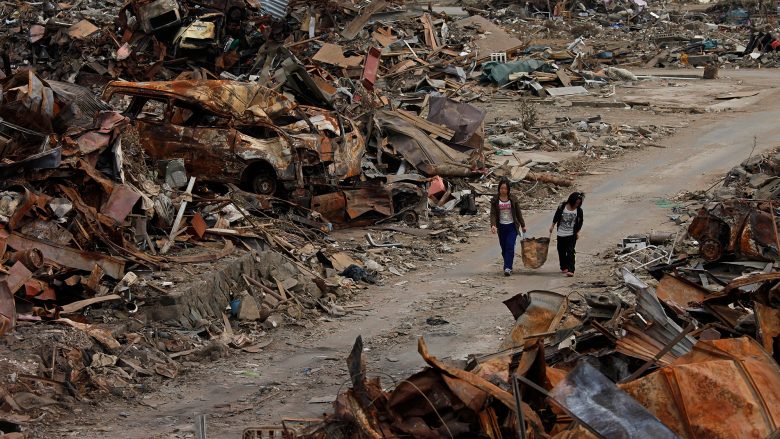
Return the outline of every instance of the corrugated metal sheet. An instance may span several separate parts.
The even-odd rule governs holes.
[[[269,14],[273,17],[280,20],[284,19],[287,15],[289,0],[261,0],[261,10]]]
[[[106,103],[95,97],[91,90],[78,85],[60,81],[46,80],[47,83],[57,96],[68,102],[72,102],[82,113],[81,120],[70,122],[75,125],[91,126],[92,118],[102,111],[111,111],[112,107]]]

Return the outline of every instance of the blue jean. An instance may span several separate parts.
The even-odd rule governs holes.
[[[513,269],[513,262],[515,251],[515,247],[518,234],[516,226],[513,224],[498,224],[498,236],[504,263],[504,269]]]

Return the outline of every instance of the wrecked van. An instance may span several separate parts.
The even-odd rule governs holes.
[[[135,82],[111,81],[104,90],[101,98],[123,112],[137,127],[140,145],[153,161],[182,159],[189,174],[205,181],[236,184],[258,194],[269,195],[285,194],[297,189],[316,194],[320,188],[347,182],[360,175],[365,142],[352,121],[337,114],[319,108],[299,106],[281,94],[258,84],[224,80],[177,80],[153,82]]]

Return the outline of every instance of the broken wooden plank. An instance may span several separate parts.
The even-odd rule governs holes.
[[[178,230],[182,220],[183,215],[187,205],[187,199],[185,198],[181,203],[179,209],[169,236],[168,243],[167,241],[159,253],[166,254],[174,243],[176,235],[178,234]],[[194,185],[195,181],[195,177],[190,177],[185,193],[185,197],[191,195]]]
[[[408,227],[389,225],[385,226],[376,226],[370,227],[371,229],[393,231],[406,234],[417,237],[431,237],[438,236],[449,231],[446,229],[433,230],[427,229],[419,229]]]
[[[386,7],[387,3],[383,0],[375,0],[364,8],[361,11],[360,15],[351,21],[341,33],[341,36],[348,41],[354,39],[367,23],[373,14],[382,10]]]
[[[88,306],[98,303],[107,301],[120,300],[121,296],[114,294],[104,296],[92,298],[74,302],[63,306],[61,313],[65,314],[72,313],[76,312]]]
[[[544,183],[549,183],[554,184],[559,186],[563,186],[567,187],[572,185],[574,183],[570,180],[558,174],[551,173],[547,172],[528,172],[526,176],[525,175],[525,180],[536,181]]]
[[[364,56],[352,56],[348,57],[344,56],[344,48],[338,44],[325,43],[320,49],[311,59],[315,61],[340,67],[347,68],[358,67],[363,64]]]
[[[448,141],[452,139],[455,133],[455,131],[444,126],[433,123],[423,118],[403,110],[397,110],[396,113],[418,128],[429,133]]]
[[[208,228],[204,233],[211,234],[221,236],[238,237],[249,238],[262,238],[262,236],[254,233],[249,232],[245,232],[232,229]]]
[[[662,50],[649,61],[644,65],[644,68],[653,68],[661,59],[666,57],[669,55],[669,51],[667,49],[663,49],[665,50]]]
[[[428,46],[435,50],[439,48],[439,45],[434,31],[434,27],[432,22],[431,17],[428,13],[424,13],[420,19],[423,25],[424,29],[424,35],[426,43]]]
[[[561,82],[564,87],[570,87],[571,85],[571,78],[568,76],[563,68],[559,68],[556,72],[556,74],[558,78]]]

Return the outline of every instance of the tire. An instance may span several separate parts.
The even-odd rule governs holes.
[[[255,175],[251,178],[250,185],[251,190],[255,193],[261,195],[274,195],[277,190],[277,182],[275,177],[266,173],[261,173]]]

